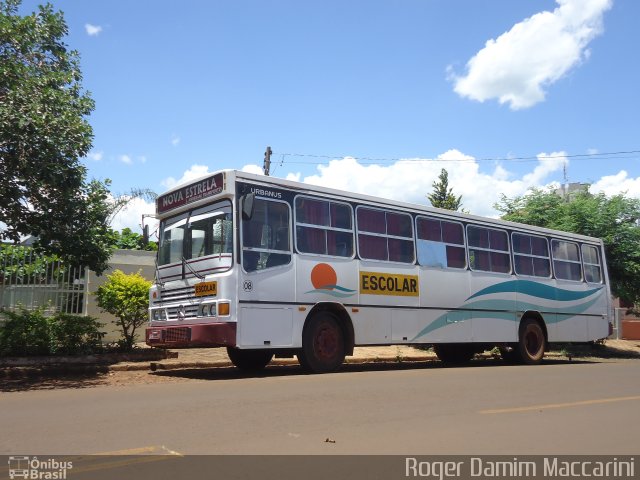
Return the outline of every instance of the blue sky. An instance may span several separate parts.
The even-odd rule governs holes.
[[[562,182],[565,170],[570,182],[590,182],[595,190],[640,197],[640,153],[603,155],[612,152],[640,151],[640,55],[639,2],[635,0],[521,0],[285,1],[247,0],[170,2],[162,0],[53,0],[54,7],[63,11],[70,30],[67,44],[80,52],[85,86],[97,103],[90,120],[95,134],[93,153],[84,161],[91,177],[113,179],[113,193],[122,194],[133,188],[148,188],[160,193],[179,182],[221,168],[260,170],[266,145],[273,147],[273,175],[422,203],[441,168],[447,168],[455,193],[463,195],[464,207],[472,213],[496,216],[492,206],[501,193],[511,196],[524,193],[530,187]],[[118,218],[113,226],[136,226],[154,207],[140,200]],[[21,12],[31,12],[38,2],[24,1]]]

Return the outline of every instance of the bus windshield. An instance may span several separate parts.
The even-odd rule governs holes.
[[[160,224],[158,259],[158,266],[180,263],[184,260],[199,259],[203,257],[222,256],[229,259],[229,267],[233,251],[233,232],[232,211],[230,202],[223,201],[162,220]]]

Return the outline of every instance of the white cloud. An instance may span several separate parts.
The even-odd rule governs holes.
[[[548,155],[544,153],[538,155],[539,164],[534,169],[531,173],[524,175],[523,182],[530,186],[540,185],[547,176],[554,172],[562,170],[564,167],[568,166],[568,160],[565,152],[554,152]]]
[[[614,175],[605,176],[591,185],[590,191],[594,193],[604,192],[608,197],[620,193],[626,193],[626,196],[640,199],[640,177],[636,178],[631,178],[625,170],[623,170]]]
[[[257,174],[261,175],[264,173],[262,168],[256,165],[252,165],[250,164],[242,167],[241,171],[249,173]]]
[[[169,189],[170,189],[179,185],[184,184],[196,179],[200,178],[209,173],[209,167],[204,165],[194,164],[188,170],[184,172],[183,176],[177,180],[173,177],[169,177],[161,181],[161,185]]]
[[[179,145],[181,141],[181,137],[178,136],[174,134],[171,137],[170,141],[171,143],[174,147]]]
[[[97,25],[93,25],[89,23],[88,23],[86,24],[85,25],[85,29],[86,33],[90,36],[95,36],[99,35],[102,31],[103,30],[102,26]]]
[[[130,165],[133,161],[131,157],[132,156],[126,155],[128,154],[124,154],[119,156],[119,160],[123,163]]]
[[[130,201],[113,219],[110,226],[115,230],[120,231],[125,228],[129,228],[136,233],[142,233],[142,214],[151,215],[155,213],[155,203],[147,201],[141,198],[137,198]],[[145,217],[144,222],[150,226],[150,232],[154,232],[157,228],[158,222],[155,218]]]
[[[545,100],[545,89],[589,57],[588,44],[603,31],[602,20],[604,12],[612,6],[613,0],[557,0],[558,6],[553,12],[545,11],[536,14],[515,25],[496,39],[488,40],[483,48],[467,62],[465,76],[454,75],[450,66],[447,73],[454,82],[454,90],[461,96],[482,102],[496,98],[501,104],[508,103],[512,110],[527,108]]]
[[[552,183],[550,175],[561,170],[568,161],[563,152],[543,153],[539,154],[537,163],[531,171],[519,176],[508,170],[508,163],[504,164],[497,163],[490,172],[480,171],[480,164],[476,159],[453,148],[433,159],[407,159],[398,161],[391,165],[363,165],[353,158],[348,157],[330,161],[328,165],[319,165],[317,174],[304,177],[299,173],[291,172],[286,175],[287,179],[318,185],[424,205],[430,204],[426,196],[432,191],[432,184],[438,177],[443,167],[448,171],[450,185],[455,195],[462,195],[463,208],[477,215],[497,217],[499,213],[492,206],[500,200],[501,193],[511,197],[524,194],[531,187],[544,187]],[[256,171],[260,168],[254,164]]]
[[[100,161],[102,160],[104,155],[103,151],[91,151],[87,156],[88,158],[95,161]]]

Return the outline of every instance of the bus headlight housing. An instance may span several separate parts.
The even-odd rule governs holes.
[[[204,317],[230,316],[230,302],[226,301],[218,301],[220,302],[208,303],[202,304],[199,308],[199,316]]]

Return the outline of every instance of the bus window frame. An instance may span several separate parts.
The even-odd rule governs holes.
[[[585,279],[582,261],[582,254],[579,242],[575,241],[564,240],[559,238],[552,238],[550,243],[553,272],[553,275],[556,280],[563,281],[578,283],[585,283]],[[578,261],[571,260],[565,259],[558,259],[557,261],[566,263],[570,263],[579,265],[580,269],[580,279],[573,279],[559,278],[556,272],[556,258],[554,254],[553,243],[555,242],[562,242],[575,245],[577,247],[578,257],[579,255]]]
[[[469,270],[468,252],[466,231],[465,224],[457,220],[428,215],[416,214],[415,219],[414,232],[415,240],[416,258],[415,263],[420,266],[426,268],[448,269],[460,271]],[[419,237],[418,221],[421,219],[430,220],[436,220],[440,222],[441,233],[442,235],[442,222],[446,222],[451,224],[460,225],[462,232],[462,244],[455,244],[442,241],[436,243],[441,243],[446,246],[450,246],[459,248],[463,248],[465,265],[464,267],[453,267],[449,266],[443,267],[424,265],[419,262],[418,245],[418,241],[429,241],[431,240],[421,239]]]
[[[240,218],[239,237],[240,263],[243,273],[251,273],[262,272],[276,268],[290,266],[293,262],[293,241],[292,226],[293,214],[291,205],[287,201],[268,197],[256,196],[253,203],[253,213],[250,219]],[[288,213],[288,236],[289,250],[276,250],[250,247],[246,248],[244,245],[244,234],[245,222],[250,222],[254,220],[256,216],[259,202],[263,201],[282,204],[286,206]],[[271,266],[266,266],[261,269],[247,270],[245,267],[245,251],[254,252],[259,254],[263,253],[289,255],[289,262]],[[268,224],[263,224],[263,226]]]
[[[515,276],[539,279],[550,279],[554,278],[554,275],[549,238],[545,236],[528,233],[515,230],[511,232],[511,239],[512,266],[512,272]],[[516,255],[523,256],[530,258],[545,258],[548,260],[549,268],[549,275],[547,276],[522,274],[517,272],[515,258]],[[547,248],[548,256],[546,257],[531,254],[517,253],[515,250],[513,238],[514,235],[518,235],[539,238],[545,241]]]
[[[592,245],[593,244],[581,243],[580,246],[580,252],[582,263],[583,277],[585,282],[589,284],[595,285],[599,285],[604,284],[604,278],[602,260],[600,252],[600,246]],[[592,282],[587,279],[585,265],[593,266],[597,266],[600,271],[600,280],[597,282]],[[598,259],[599,264],[588,263],[584,261],[585,256],[583,251],[585,247],[592,248],[594,249]]]
[[[355,226],[357,249],[358,258],[364,261],[387,263],[398,265],[416,265],[417,260],[416,247],[416,240],[414,224],[414,217],[413,213],[377,207],[364,204],[359,204],[355,210]],[[386,240],[386,247],[387,259],[379,259],[362,257],[359,238],[361,233],[364,235],[383,238]],[[358,212],[362,209],[367,209],[384,213],[385,223],[385,233],[369,232],[360,230],[358,219]],[[411,262],[406,262],[389,260],[389,247],[388,240],[389,238],[397,240],[412,241],[413,258]],[[411,237],[402,237],[388,234],[387,212],[392,214],[401,215],[409,217],[411,230]]]
[[[512,251],[509,232],[505,229],[491,227],[474,223],[468,223],[465,227],[467,251],[467,264],[470,271],[487,274],[506,275],[514,275],[514,268],[511,251]],[[471,260],[471,252],[472,248],[475,250],[490,252],[506,255],[509,260],[509,269],[507,272],[503,272],[490,270],[482,270],[473,268]],[[507,243],[507,251],[491,249],[491,244],[488,248],[472,246],[470,242],[469,228],[475,228],[495,231],[500,232],[505,234]]]
[[[351,260],[355,259],[357,249],[356,244],[357,240],[356,231],[356,221],[353,206],[348,202],[339,200],[315,197],[303,194],[299,194],[294,197],[293,202],[293,223],[292,234],[294,238],[294,249],[296,254],[338,259],[347,260]],[[328,252],[329,248],[327,241],[326,232],[331,231],[345,233],[351,233],[352,245],[352,250],[350,256],[341,256],[328,253],[324,253],[306,252],[301,250],[298,246],[298,226],[306,228],[315,228],[325,231],[325,250]],[[297,207],[297,201],[300,199],[307,199],[318,202],[324,202],[328,203],[329,211],[329,226],[298,222]],[[334,227],[331,226],[331,203],[349,207],[351,222],[351,230]]]

